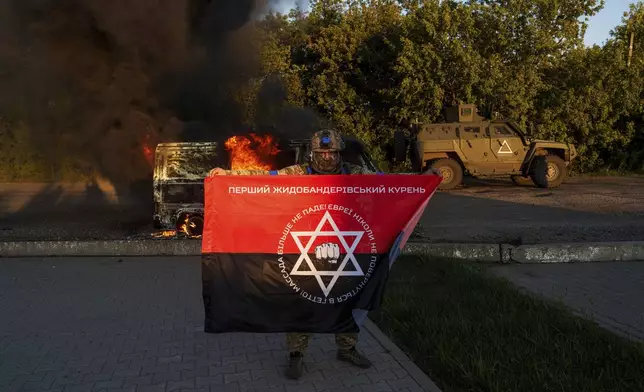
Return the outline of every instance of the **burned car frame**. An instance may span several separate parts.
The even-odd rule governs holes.
[[[204,180],[213,167],[229,167],[229,154],[218,142],[184,142],[182,143],[161,143],[156,146],[153,172],[154,224],[155,229],[174,230],[176,234],[191,237],[199,237],[202,233],[204,221]],[[362,142],[354,138],[345,138],[346,147],[342,154],[345,161],[368,169],[375,172],[380,172]],[[295,164],[301,164],[308,161],[309,152],[309,139],[289,140],[288,147],[281,152],[276,164],[278,169]]]
[[[156,146],[153,172],[154,226],[157,229],[175,230],[196,237],[203,226],[204,187],[203,182],[210,169],[221,164],[222,155],[217,142],[187,142],[183,143],[161,143]]]

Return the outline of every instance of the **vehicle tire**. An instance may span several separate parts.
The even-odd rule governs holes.
[[[538,156],[533,159],[530,172],[530,177],[536,186],[542,188],[548,188],[548,177],[547,179],[548,165],[547,160],[545,156]]]
[[[203,234],[204,218],[199,215],[193,215],[188,218],[186,225],[186,234],[190,237],[194,238],[199,237]]]
[[[402,162],[406,161],[407,150],[405,133],[402,131],[394,131],[394,158],[396,162]]]
[[[441,171],[443,179],[438,189],[443,190],[450,190],[455,188],[461,184],[463,179],[463,170],[459,163],[453,159],[449,158],[440,159],[434,160],[428,163],[428,168],[436,169]]]
[[[568,174],[567,167],[563,159],[558,156],[554,155],[548,155],[546,159],[547,161],[547,179],[549,188],[555,188],[561,185],[566,178]]]

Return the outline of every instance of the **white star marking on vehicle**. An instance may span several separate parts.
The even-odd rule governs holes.
[[[290,232],[301,253],[289,275],[302,276],[315,276],[315,277],[326,298],[328,296],[340,276],[365,276],[353,253],[362,238],[364,231],[340,231],[328,211],[327,211],[314,231]],[[336,271],[318,271],[310,258],[308,252],[318,237],[337,237],[346,251],[346,254],[342,262]],[[320,231],[327,221],[331,226],[334,231]],[[355,271],[343,271],[349,261],[353,264]],[[323,283],[322,276],[333,276],[328,286]],[[345,236],[354,236],[356,237],[351,246],[348,245]],[[311,236],[305,247],[298,237],[306,237]],[[309,268],[309,271],[300,271],[299,268],[304,261]]]

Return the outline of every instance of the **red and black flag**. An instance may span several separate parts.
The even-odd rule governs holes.
[[[205,315],[205,331],[211,333],[234,332],[301,332],[324,333],[357,332],[366,313],[377,308],[381,301],[391,265],[406,242],[441,180],[437,175],[395,175],[309,176],[292,175],[288,176],[216,176],[205,179],[205,222],[202,240],[202,286]]]

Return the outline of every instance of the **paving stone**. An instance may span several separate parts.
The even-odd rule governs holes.
[[[176,391],[174,390],[188,389],[195,388],[195,379],[189,379],[191,380],[175,381],[171,381],[167,382],[167,386],[166,388],[167,392]]]
[[[336,360],[334,335],[314,335],[305,360],[305,373],[300,381],[287,380],[284,375],[287,358],[284,334],[204,334],[200,286],[189,282],[199,281],[199,258],[123,258],[123,263],[116,263],[113,258],[64,258],[31,260],[9,259],[0,261],[0,286],[4,290],[0,300],[0,314],[11,314],[15,317],[0,319],[2,355],[12,366],[0,366],[0,383],[2,392],[47,390],[54,392],[168,392],[172,391],[209,392],[279,392],[294,391],[373,392],[403,389],[418,390],[418,386],[400,364],[366,331],[362,331],[359,345],[375,363],[372,369],[362,370]]]
[[[136,390],[138,392],[166,392],[166,383],[161,383],[161,384],[145,386],[138,386]]]

